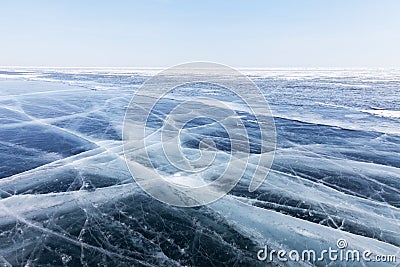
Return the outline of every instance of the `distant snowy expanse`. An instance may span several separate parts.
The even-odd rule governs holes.
[[[272,169],[263,185],[256,192],[248,193],[246,180],[242,181],[225,197],[209,205],[198,208],[175,208],[152,199],[136,185],[126,166],[122,149],[122,128],[125,111],[134,93],[158,69],[68,68],[2,68],[0,75],[0,264],[6,266],[230,266],[326,266],[395,266],[395,263],[364,262],[360,263],[298,262],[261,262],[257,260],[257,251],[267,245],[272,249],[298,250],[336,248],[336,241],[341,238],[346,239],[350,249],[370,250],[377,255],[397,255],[397,265],[400,260],[400,69],[247,69],[241,70],[258,85],[268,101],[274,117],[277,130],[277,148]],[[170,101],[178,102],[185,98],[199,96],[216,96],[229,102],[222,93],[212,88],[190,88],[176,94]],[[159,170],[183,181],[185,177],[165,165]],[[218,133],[218,129],[208,126],[195,133],[203,136]],[[220,147],[219,152],[222,166],[226,148]],[[190,152],[194,144],[184,141],[185,150]],[[219,136],[223,145],[225,136]]]

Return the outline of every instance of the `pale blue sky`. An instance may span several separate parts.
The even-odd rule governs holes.
[[[331,1],[318,0],[312,1],[281,0],[269,1],[246,0],[241,1],[181,0],[106,1],[96,0],[39,0],[31,1],[7,0],[0,3],[0,65],[39,66],[103,66],[164,67],[190,61],[213,61],[237,67],[400,67],[400,1],[339,0]]]

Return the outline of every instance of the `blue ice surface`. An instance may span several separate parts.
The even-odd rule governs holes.
[[[353,249],[370,249],[375,253],[400,255],[400,70],[255,70],[245,72],[261,89],[272,110],[277,130],[277,145],[274,163],[266,181],[256,192],[247,191],[249,179],[246,175],[228,195],[213,204],[198,208],[177,208],[155,201],[136,185],[125,164],[122,146],[122,124],[125,112],[133,93],[153,73],[139,70],[51,69],[4,69],[0,74],[0,263],[14,265],[91,266],[98,265],[121,266],[211,266],[266,266],[256,258],[257,251],[266,244],[275,249],[297,249],[334,247],[337,238],[345,238]],[[224,129],[212,120],[199,118],[190,121],[182,132],[182,147],[187,157],[195,156],[200,140],[205,137],[213,137],[218,153],[215,168],[204,178],[212,180],[212,171],[223,168],[230,149],[230,141]],[[168,112],[185,99],[192,97],[207,96],[228,102],[241,103],[231,94],[216,87],[193,83],[182,90],[176,90],[159,102],[148,119],[147,126],[153,138]],[[236,110],[248,131],[252,146],[250,154],[260,153],[258,127],[253,116],[242,110]],[[180,170],[167,164],[157,164],[156,152],[154,165],[163,174],[172,176]],[[150,139],[155,151],[161,151],[160,141]],[[310,263],[324,267],[327,261]],[[385,263],[369,263],[369,266],[385,266]],[[274,262],[279,267],[290,263]]]

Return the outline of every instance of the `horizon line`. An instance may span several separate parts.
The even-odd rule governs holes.
[[[340,67],[330,66],[332,67],[324,66],[307,66],[309,67],[304,66],[302,67],[298,66],[288,67],[290,66],[274,67],[272,66],[258,67],[234,66],[228,66],[235,69],[248,70],[268,70],[291,69],[295,70],[300,69],[307,70],[305,69],[314,70],[359,70],[363,69],[367,70],[376,69],[374,70],[383,69],[400,69],[400,66],[388,66],[384,67],[380,66],[372,67],[364,67],[360,66],[358,67]],[[10,68],[33,69],[47,69],[45,68],[52,69],[132,69],[155,70],[166,69],[180,64],[174,64],[176,65],[164,66],[141,67],[137,66],[133,67],[134,66],[33,66],[29,66],[7,65],[0,65],[0,68]]]

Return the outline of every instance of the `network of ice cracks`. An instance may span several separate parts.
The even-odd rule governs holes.
[[[156,70],[111,69],[24,69],[2,68],[0,76],[0,264],[6,266],[272,266],[326,265],[330,262],[261,262],[257,260],[256,252],[266,244],[272,249],[310,249],[321,250],[334,245],[339,238],[346,239],[350,248],[400,256],[400,72],[396,70],[313,70],[292,69],[248,70],[244,72],[262,89],[274,115],[277,132],[277,145],[274,163],[267,179],[256,192],[248,192],[249,178],[245,175],[229,194],[212,204],[195,208],[177,208],[154,200],[136,185],[125,164],[122,146],[122,123],[126,108],[134,92]],[[226,157],[225,141],[220,129],[212,123],[197,126],[196,137],[215,135],[221,140],[215,167],[222,166]],[[171,96],[168,101],[175,102],[197,95],[218,96],[221,92],[212,88],[188,89]],[[178,172],[172,167],[163,164],[158,170],[161,174],[184,183],[186,179],[195,182],[197,177]],[[256,123],[238,104],[226,102],[235,107],[247,124]],[[188,156],[196,154],[194,142],[181,142]],[[361,263],[365,266],[393,266],[393,263]],[[152,150],[157,151],[159,143],[153,141]]]

